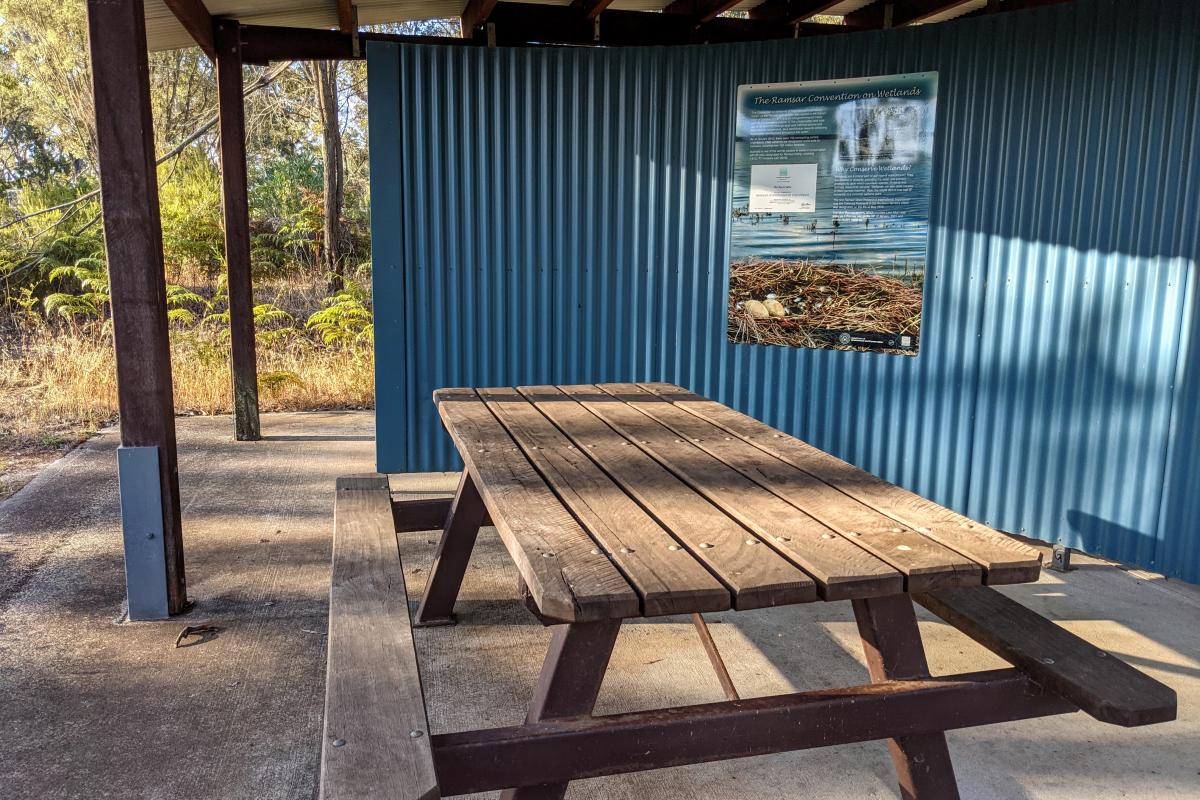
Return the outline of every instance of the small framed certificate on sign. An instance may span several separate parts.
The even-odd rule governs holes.
[[[750,212],[785,212],[802,213],[815,211],[817,180],[817,163],[787,164],[751,165],[749,207]]]

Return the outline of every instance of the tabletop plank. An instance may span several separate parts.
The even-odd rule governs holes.
[[[658,436],[663,430],[629,430],[628,407],[592,386],[566,386],[563,391],[606,422],[689,487],[742,525],[760,541],[776,550],[815,579],[822,599],[833,600],[875,597],[904,591],[904,577],[898,570],[804,512],[729,469],[723,463],[673,436]],[[668,404],[645,395],[661,405]],[[655,437],[653,442],[644,441],[647,437]]]
[[[748,531],[696,493],[644,453],[613,431],[607,424],[553,386],[517,387],[520,392],[660,523],[698,560],[711,570],[733,594],[733,606],[738,610],[817,600],[816,585],[809,576],[768,547],[763,547]]]
[[[731,596],[724,586],[684,549],[668,549],[677,542],[631,498],[618,487],[604,471],[513,388],[479,389],[478,393],[565,506],[602,547],[642,597],[644,616],[727,610],[731,605]]]
[[[1040,552],[1008,535],[981,524],[929,500],[885,481],[809,444],[780,432],[760,421],[674,385],[663,383],[644,383],[642,387],[680,408],[709,421],[731,434],[835,487],[842,492],[879,511],[902,525],[909,527],[980,564],[984,570],[984,584],[995,585],[1037,581],[1042,559]]]
[[[552,492],[483,401],[472,389],[441,389],[434,392],[434,401],[446,428],[476,482],[490,516],[539,609],[547,618],[574,622],[638,616],[641,603],[636,592]]]
[[[623,408],[642,413],[659,425],[652,425],[624,412],[631,424],[639,424],[658,439],[662,448],[673,453],[672,458],[684,458],[688,452],[688,444],[672,444],[681,440],[705,452],[715,461],[783,501],[801,510],[848,539],[849,543],[865,550],[896,568],[906,576],[906,588],[910,591],[923,591],[940,587],[980,585],[982,578],[982,568],[970,559],[908,528],[807,473],[770,455],[701,418],[687,412],[633,384],[607,384],[600,388],[622,401]],[[708,462],[709,479],[719,487],[725,479],[719,467]]]

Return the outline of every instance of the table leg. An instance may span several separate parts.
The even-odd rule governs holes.
[[[426,588],[413,621],[415,627],[454,624],[453,610],[478,532],[486,513],[482,499],[468,470],[464,469],[454,498],[450,507]]]
[[[871,679],[875,682],[929,677],[928,667],[911,599],[906,595],[893,595],[883,597],[852,601]],[[944,733],[905,736],[887,740],[904,800],[959,800],[959,794]]]
[[[591,714],[621,625],[620,619],[553,626],[551,643],[527,715],[527,722]],[[503,790],[500,800],[562,800],[566,791],[568,783],[551,783]]]

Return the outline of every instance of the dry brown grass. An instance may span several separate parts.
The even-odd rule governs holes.
[[[749,260],[732,263],[731,267],[728,312],[728,334],[734,342],[797,346],[833,346],[828,331],[870,332],[919,335],[923,284],[920,279],[906,280],[844,267],[800,261],[770,260]],[[773,293],[788,310],[787,317],[754,320],[740,305],[748,300],[762,300]],[[838,350],[859,348],[838,346]]]
[[[0,345],[0,498],[5,495],[5,476],[56,456],[117,417],[115,362],[111,337],[97,326],[70,333],[55,333],[43,325],[30,328]],[[260,405],[263,411],[293,411],[339,408],[365,408],[373,406],[373,360],[370,346],[324,347],[301,335],[259,345]],[[180,331],[173,336],[172,359],[176,412],[207,415],[231,412],[231,385],[226,346],[215,336]]]

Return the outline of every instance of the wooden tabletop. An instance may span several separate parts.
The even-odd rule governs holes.
[[[649,383],[439,390],[433,395],[440,413],[539,612],[549,620],[578,621],[763,607],[820,600],[841,600],[973,585],[1030,582],[1038,578],[1041,554],[1025,544],[876,477],[746,415],[671,384]]]

